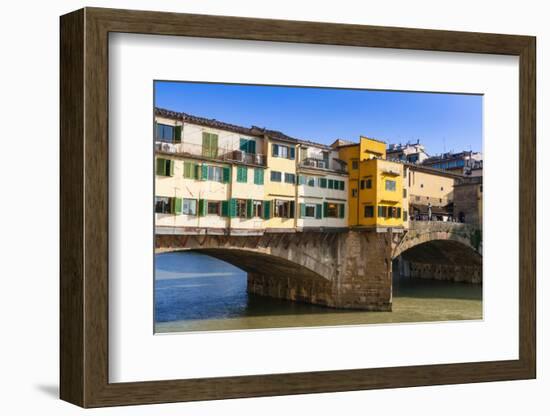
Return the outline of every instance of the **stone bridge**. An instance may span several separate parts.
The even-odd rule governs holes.
[[[457,276],[461,267],[472,266],[463,260],[466,252],[481,263],[480,241],[475,240],[476,231],[464,224],[429,222],[414,222],[408,231],[388,229],[382,233],[374,230],[356,229],[333,231],[309,231],[286,233],[265,233],[254,236],[211,234],[207,233],[197,234],[162,234],[157,232],[155,242],[157,253],[176,251],[192,251],[202,253],[223,260],[247,272],[248,278],[248,291],[255,294],[339,308],[385,311],[391,310],[392,294],[392,259],[410,276],[428,277],[436,272],[443,277],[445,261],[451,261]],[[445,253],[449,249],[453,254]]]

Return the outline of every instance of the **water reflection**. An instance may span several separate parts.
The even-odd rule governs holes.
[[[423,281],[394,278],[393,312],[373,312],[342,310],[248,294],[246,290],[246,273],[232,265],[198,253],[169,253],[156,255],[155,302],[155,332],[170,332],[315,326],[378,323],[481,319],[481,285],[435,281]]]

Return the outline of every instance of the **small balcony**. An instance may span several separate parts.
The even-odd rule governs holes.
[[[155,141],[155,151],[159,152],[172,154],[180,156],[189,156],[195,158],[217,161],[237,162],[245,164],[262,166],[266,166],[266,159],[265,155],[257,153],[248,153],[238,149],[204,146],[200,144],[183,142],[181,143],[170,143],[159,141]]]
[[[344,166],[339,163],[335,160],[329,161],[331,160],[316,158],[309,157],[304,159],[300,163],[300,167],[310,167],[319,169],[323,169],[332,170],[340,172],[345,172]]]

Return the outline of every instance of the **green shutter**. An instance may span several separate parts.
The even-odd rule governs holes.
[[[249,140],[248,143],[248,153],[253,154],[257,153],[256,152],[256,142],[253,140]]]
[[[396,219],[397,217],[398,219],[401,218],[401,209],[399,206],[397,209]]]
[[[193,166],[191,162],[189,162],[185,161],[184,164],[184,175],[183,173],[184,178],[192,178],[193,168]]]
[[[207,210],[207,200],[203,199],[199,199],[199,204],[198,215],[201,216],[206,216]]]
[[[383,206],[378,206],[378,217],[384,217],[383,208]]]
[[[304,185],[306,179],[304,175],[298,175],[298,185]]]
[[[263,202],[263,218],[265,219],[269,219],[271,216],[271,201],[268,200]]]
[[[172,160],[167,161],[169,162],[170,169],[169,176],[174,176],[174,168],[175,162],[176,161]]]
[[[247,171],[247,167],[242,166],[238,166],[237,169],[237,181],[243,183],[247,183],[248,175]]]
[[[248,199],[246,203],[247,217],[248,218],[252,218],[253,216],[253,201],[252,199]]]
[[[229,200],[229,217],[233,218],[234,217],[236,216],[237,208],[237,200],[233,198]]]
[[[277,157],[278,157],[278,147],[280,147],[276,144],[272,144],[272,156]]]
[[[193,178],[195,179],[199,179],[200,175],[200,165],[194,163],[193,166]]]
[[[208,179],[208,165],[203,164],[202,166],[201,164],[201,178],[199,179],[203,180],[203,181]]]
[[[321,204],[316,204],[316,218],[318,219],[322,219],[322,208],[323,208]]]
[[[182,130],[182,126],[179,126],[179,125],[175,127],[174,136],[174,143],[181,143]]]
[[[248,140],[243,138],[240,138],[240,144],[239,149],[244,152],[247,152],[248,150]]]
[[[339,204],[339,218],[344,218],[345,216],[345,204]]]
[[[289,214],[289,218],[295,218],[296,213],[295,204],[296,206],[295,201],[290,201]]]
[[[326,188],[327,186],[327,179],[325,178],[320,178],[320,187],[322,188]]]
[[[300,218],[304,218],[305,216],[305,205],[304,203],[300,203],[299,205],[300,213]]]
[[[227,201],[222,201],[221,206],[221,214],[223,217],[227,217],[229,213],[229,202]]]
[[[323,204],[323,216],[326,217],[328,216],[328,204],[329,203],[325,202]]]
[[[181,214],[182,212],[182,199],[180,198],[173,198],[174,204],[174,211],[172,211],[176,214]]]
[[[161,158],[157,158],[156,163],[156,174],[162,176],[167,176],[165,175],[166,169],[166,160]]]
[[[340,190],[345,190],[345,181],[340,181]]]
[[[216,134],[211,134],[211,138],[210,147],[211,148],[210,152],[211,156],[210,157],[216,158],[218,155],[218,135]]]
[[[214,158],[218,156],[218,135],[211,133],[203,132],[202,139],[202,155],[206,157]]]
[[[254,184],[259,185],[263,185],[264,183],[264,170],[260,168],[255,168],[254,171]]]
[[[289,150],[289,158],[293,160],[295,159],[295,147],[290,147]]]
[[[230,168],[228,167],[224,167],[223,170],[223,183],[229,183],[230,181]]]

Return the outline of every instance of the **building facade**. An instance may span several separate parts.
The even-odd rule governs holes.
[[[347,164],[349,173],[349,187],[348,198],[350,211],[348,225],[352,227],[363,227],[382,228],[386,227],[401,228],[405,226],[403,219],[405,217],[403,207],[403,164],[398,162],[386,160],[386,143],[371,138],[361,137],[359,143],[339,146],[339,158]]]
[[[424,145],[423,146],[418,140],[416,143],[412,143],[408,142],[405,144],[390,144],[386,152],[386,158],[390,160],[395,160],[403,162],[414,163],[422,163],[429,158],[428,154],[426,153]]]
[[[384,231],[391,228],[397,231],[408,228],[410,220],[458,220],[457,216],[481,224],[480,182],[473,195],[464,175],[396,158],[389,160],[385,142],[363,136],[355,143],[339,139],[330,146],[288,136],[281,132],[253,126],[245,127],[157,108],[155,112],[155,225],[157,234],[205,234],[260,235],[264,233],[290,233],[314,230],[343,230],[354,227]],[[456,201],[455,192],[460,182],[460,201]]]
[[[482,155],[480,152],[466,151],[455,153],[449,152],[426,159],[421,163],[425,166],[449,171],[455,173],[469,175],[472,171],[482,169]],[[481,173],[475,175],[481,177]]]

